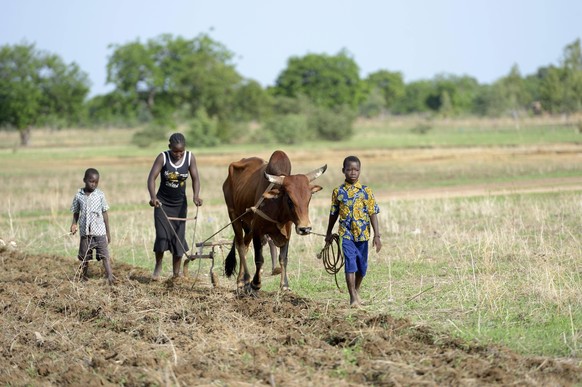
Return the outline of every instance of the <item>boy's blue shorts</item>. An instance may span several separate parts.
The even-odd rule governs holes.
[[[356,242],[341,238],[341,247],[345,261],[345,273],[353,273],[358,272],[362,277],[366,275],[368,264],[368,241]]]

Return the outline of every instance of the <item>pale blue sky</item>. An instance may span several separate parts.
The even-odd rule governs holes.
[[[143,42],[165,33],[190,39],[205,32],[235,53],[236,68],[242,76],[259,81],[263,86],[272,85],[291,57],[313,53],[334,55],[344,48],[350,52],[361,70],[362,77],[381,69],[403,72],[406,82],[431,78],[440,73],[474,76],[480,83],[490,83],[509,72],[513,63],[518,65],[522,75],[532,74],[541,66],[559,63],[565,46],[582,36],[582,0],[409,0],[403,1],[381,0],[304,0],[284,1],[250,0],[244,1],[210,0],[204,1],[188,0],[0,0],[0,44],[36,43],[37,48],[58,54],[68,63],[75,61],[89,75],[92,83],[91,95],[106,93],[112,87],[106,85],[106,63],[111,51],[108,44],[125,44],[138,38]]]

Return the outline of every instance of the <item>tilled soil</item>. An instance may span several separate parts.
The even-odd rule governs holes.
[[[238,295],[234,289],[234,282],[221,277],[218,288],[212,288],[207,279],[182,278],[177,281],[150,282],[148,271],[114,262],[117,284],[110,288],[102,278],[100,265],[92,261],[89,281],[81,282],[75,278],[75,262],[69,257],[30,255],[4,248],[0,253],[0,306],[2,313],[0,385],[225,385],[232,386],[255,385],[307,386],[380,385],[511,385],[569,386],[582,383],[582,369],[572,360],[521,356],[501,347],[483,346],[459,340],[425,326],[417,326],[407,320],[302,298],[291,292],[281,293],[260,292],[255,295]]]

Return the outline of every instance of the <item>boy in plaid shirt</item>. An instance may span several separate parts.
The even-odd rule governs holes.
[[[85,187],[79,189],[74,198],[71,207],[71,212],[73,212],[73,220],[70,229],[71,235],[80,230],[80,243],[79,247],[78,258],[81,262],[80,268],[83,281],[88,278],[88,261],[93,259],[93,250],[95,250],[95,254],[97,261],[103,260],[107,280],[110,285],[115,281],[111,268],[108,246],[111,240],[107,209],[109,209],[104,192],[97,188],[99,181],[99,173],[95,168],[90,168],[85,171],[84,179]]]

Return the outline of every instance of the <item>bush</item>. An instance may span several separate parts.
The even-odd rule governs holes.
[[[364,117],[369,118],[377,117],[383,112],[385,104],[384,96],[379,88],[374,88],[367,96],[365,100],[360,104],[359,109],[359,114]]]
[[[219,128],[218,121],[208,116],[208,115],[204,109],[200,109],[196,113],[195,117],[188,122],[189,128],[187,136],[194,140],[189,142],[193,146],[204,147],[211,147],[216,146],[221,143],[219,136]]]
[[[143,129],[135,133],[132,138],[132,143],[140,147],[144,148],[149,146],[153,143],[157,142],[162,141],[166,138],[167,132],[167,126],[164,125],[158,122],[155,122],[150,124]]]
[[[296,144],[301,143],[310,137],[307,124],[307,119],[304,115],[298,114],[287,114],[273,117],[266,121],[263,127],[268,136],[272,137],[276,142],[284,144]]]
[[[315,132],[318,138],[325,140],[338,141],[350,138],[353,133],[353,129],[352,125],[355,118],[355,113],[348,108],[334,109],[319,108],[313,108],[309,116],[308,124],[309,128]]]

